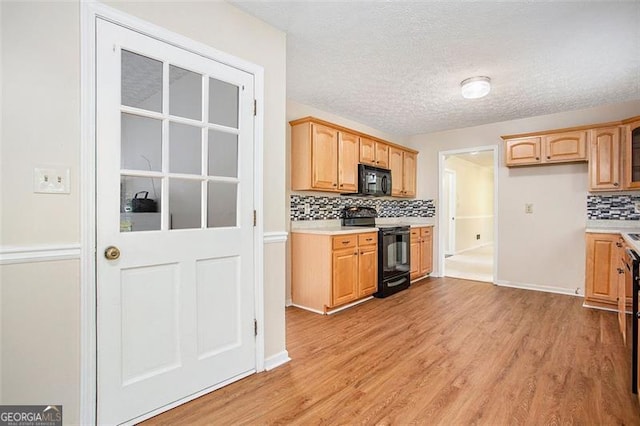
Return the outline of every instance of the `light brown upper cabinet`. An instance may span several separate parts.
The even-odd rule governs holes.
[[[356,193],[358,189],[358,164],[363,163],[386,169],[392,169],[392,196],[407,197],[416,197],[416,169],[417,151],[377,139],[362,133],[311,117],[305,117],[291,122],[291,189],[295,191],[313,190],[340,193]],[[392,149],[396,151],[395,168],[391,166],[391,153]]]
[[[520,138],[510,139],[505,141],[506,150],[505,157],[506,165],[511,166],[522,165],[541,164],[541,137],[535,137],[533,138]]]
[[[621,185],[620,174],[621,170],[620,157],[620,130],[618,126],[601,128],[591,130],[590,152],[589,173],[589,190],[594,191],[607,191],[620,189]]]
[[[385,143],[368,138],[362,137],[360,139],[360,151],[359,162],[377,167],[388,169],[389,167],[389,145]]]
[[[331,127],[309,121],[292,126],[292,144],[291,151],[292,173],[292,190],[318,190],[336,192],[357,192],[357,167],[359,155],[359,139],[357,135],[337,130]]]
[[[640,189],[640,117],[635,117],[623,122],[624,145],[624,156],[625,160],[624,167],[625,187],[628,189]]]
[[[392,190],[392,196],[405,197],[415,197],[416,191],[416,154],[412,152],[407,151],[390,146],[389,153],[389,169],[391,170]]]
[[[503,136],[505,143],[505,161],[507,166],[540,165],[538,164],[572,162],[587,161],[587,145],[588,133],[585,129],[580,131],[574,131],[548,134],[528,135]]]
[[[585,129],[581,131],[567,132],[543,136],[543,162],[549,163],[552,162],[562,162],[587,161],[587,145],[588,133]]]

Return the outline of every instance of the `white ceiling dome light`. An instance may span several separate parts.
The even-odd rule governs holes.
[[[491,80],[489,77],[483,76],[478,76],[465,79],[460,83],[462,96],[467,99],[475,99],[480,98],[486,96],[490,92],[491,86],[490,84]]]

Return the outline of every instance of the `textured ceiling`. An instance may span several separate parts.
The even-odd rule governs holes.
[[[232,1],[236,6],[287,33],[287,97],[295,100],[396,135],[411,135],[578,109],[640,98],[640,2],[495,2],[299,1]],[[461,79],[484,74],[492,79],[492,92],[483,99],[466,100],[461,97],[459,87]]]

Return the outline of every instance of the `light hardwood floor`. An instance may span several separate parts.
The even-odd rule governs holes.
[[[409,289],[386,299],[376,299],[329,317],[313,314],[294,308],[287,308],[287,346],[292,362],[268,372],[256,374],[147,421],[148,425],[203,424],[291,424],[304,425],[327,424],[385,424],[502,425],[583,424],[587,425],[640,424],[640,407],[630,388],[630,348],[623,346],[617,327],[615,313],[583,308],[581,298],[500,287],[452,278],[428,278],[415,284]]]

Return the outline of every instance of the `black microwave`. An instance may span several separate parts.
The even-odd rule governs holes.
[[[373,196],[391,196],[391,170],[380,168],[363,164],[358,164],[358,195]]]

